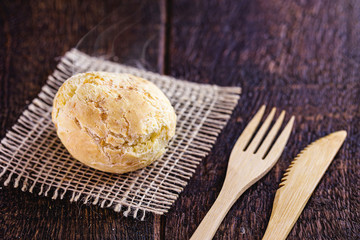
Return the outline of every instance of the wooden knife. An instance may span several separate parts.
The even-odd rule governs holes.
[[[294,225],[314,190],[346,138],[346,131],[338,131],[319,139],[307,146],[304,150],[300,152],[287,169],[281,181],[279,188],[276,193],[274,201],[271,216],[263,240],[272,239],[280,240],[281,239],[285,239]]]

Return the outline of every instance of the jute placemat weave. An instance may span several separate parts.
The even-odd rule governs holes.
[[[92,57],[74,49],[65,54],[52,75],[48,79],[39,94],[22,114],[17,122],[1,141],[0,148],[0,180],[7,187],[10,183],[16,188],[46,196],[50,196],[54,199],[67,197],[71,201],[81,201],[85,204],[92,204],[112,208],[116,211],[123,211],[125,216],[131,215],[136,218],[144,219],[146,212],[152,212],[158,214],[165,214],[174,202],[194,172],[197,165],[210,151],[219,133],[226,123],[238,101],[240,94],[240,87],[221,87],[213,85],[198,84],[165,76],[112,62]],[[163,157],[144,169],[126,174],[112,174],[92,169],[73,159],[61,143],[56,134],[55,128],[51,121],[52,100],[57,90],[65,80],[75,73],[90,71],[126,72],[150,80],[160,88],[170,100],[178,116],[176,134],[169,144],[168,148]]]

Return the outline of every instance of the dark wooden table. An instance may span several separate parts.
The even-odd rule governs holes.
[[[352,0],[296,0],[244,0],[222,1],[163,0],[150,2],[161,7],[161,23],[153,26],[151,31],[159,31],[159,50],[155,53],[158,72],[193,81],[243,87],[242,97],[231,118],[208,157],[203,160],[191,180],[169,212],[163,216],[149,214],[144,221],[127,218],[112,210],[61,200],[54,200],[1,185],[0,193],[0,239],[188,239],[207,212],[221,189],[231,148],[254,112],[263,104],[280,108],[296,116],[296,124],[286,149],[276,166],[262,179],[243,194],[227,215],[216,234],[215,239],[261,239],[270,216],[274,196],[282,175],[294,156],[310,142],[333,131],[344,129],[349,133],[346,142],[322,179],[290,234],[288,239],[360,239],[360,233],[360,26],[360,1]],[[118,1],[4,1],[0,1],[0,138],[4,136],[30,101],[38,94],[48,75],[52,73],[60,56],[76,45],[80,38],[118,5]],[[147,29],[139,29],[146,38]]]

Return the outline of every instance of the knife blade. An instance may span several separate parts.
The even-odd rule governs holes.
[[[301,213],[317,185],[337,153],[344,141],[347,135],[346,131],[338,131],[321,138],[307,146],[304,150],[302,150],[292,162],[286,171],[276,192],[271,215],[263,240],[272,239],[285,239],[294,225]]]

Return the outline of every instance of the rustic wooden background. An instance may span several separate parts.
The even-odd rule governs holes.
[[[348,131],[348,138],[317,188],[290,234],[288,239],[360,239],[360,231],[360,38],[360,0],[241,0],[223,1],[162,0],[149,2],[161,8],[160,24],[154,22],[153,27],[138,29],[143,37],[148,37],[150,31],[159,31],[158,49],[152,56],[159,72],[192,81],[224,85],[241,86],[244,91],[231,119],[219,138],[211,153],[202,161],[193,177],[170,211],[163,216],[149,214],[144,222],[125,217],[108,209],[42,197],[9,187],[0,186],[0,239],[188,239],[207,212],[221,189],[231,148],[254,112],[263,104],[280,108],[296,116],[296,124],[286,150],[273,170],[243,194],[230,211],[216,234],[215,239],[261,239],[270,216],[274,196],[282,175],[293,157],[310,142],[333,131],[344,129]],[[14,1],[2,0],[0,7],[0,138],[4,136],[30,101],[37,95],[48,76],[54,69],[60,56],[76,45],[80,38],[109,13],[119,5],[119,1],[68,1],[64,0],[48,1]]]

